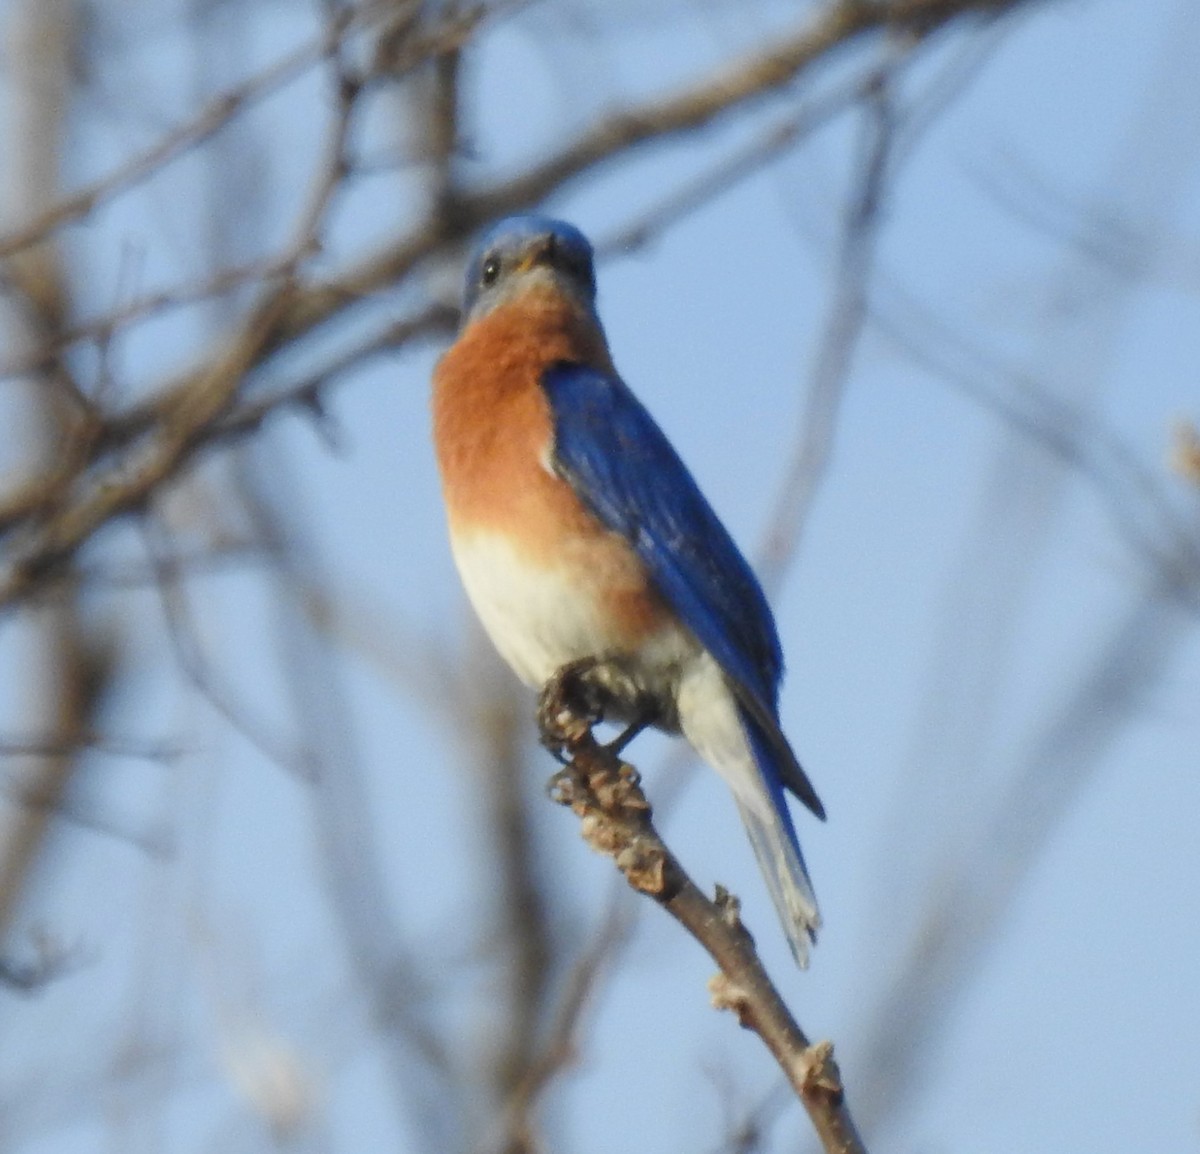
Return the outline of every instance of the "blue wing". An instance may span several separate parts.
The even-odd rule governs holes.
[[[563,362],[550,366],[541,379],[554,419],[555,467],[603,524],[627,539],[648,570],[657,589],[722,668],[749,723],[755,725],[777,756],[773,759],[784,784],[821,818],[824,809],[780,730],[777,717],[778,688],[783,668],[781,648],[769,606],[755,575],[653,418],[619,378],[578,364]]]

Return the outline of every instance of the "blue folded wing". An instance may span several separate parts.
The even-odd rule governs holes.
[[[625,536],[646,567],[657,589],[724,671],[745,713],[776,751],[776,761],[783,783],[821,817],[824,811],[780,730],[777,718],[778,687],[783,667],[781,648],[771,613],[758,580],[674,449],[646,409],[619,378],[581,365],[564,362],[550,366],[541,379],[553,415],[555,466],[589,508],[608,528]]]
[[[551,367],[542,378],[555,423],[555,454],[558,470],[604,524],[628,539],[668,602],[736,684],[774,712],[782,666],[781,648],[766,601],[757,579],[682,462],[652,417],[620,379],[573,363]]]

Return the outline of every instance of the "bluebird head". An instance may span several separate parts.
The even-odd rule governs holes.
[[[464,300],[464,318],[469,321],[477,319],[537,282],[548,284],[571,297],[590,312],[594,309],[596,288],[592,247],[584,235],[573,226],[565,222],[537,215],[519,215],[502,219],[486,231],[477,243],[468,266]]]

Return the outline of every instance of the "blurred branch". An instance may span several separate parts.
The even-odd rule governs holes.
[[[28,223],[0,237],[0,261],[38,242],[63,225],[88,215],[104,202],[155,175],[172,161],[207,140],[248,107],[286,85],[323,58],[339,44],[351,24],[356,10],[346,7],[329,23],[322,35],[240,85],[216,97],[191,120],[171,131],[147,149],[133,157],[108,176],[94,182],[67,198],[53,204]]]
[[[1200,543],[1194,523],[1176,513],[1159,471],[1150,468],[1100,420],[1104,388],[1121,353],[1120,334],[1134,303],[1129,277],[1104,263],[1068,250],[1046,277],[1049,299],[1061,307],[1040,330],[1029,371],[971,346],[954,325],[936,320],[894,290],[873,300],[872,320],[900,346],[1005,417],[1011,427],[1001,431],[960,563],[952,574],[914,743],[880,850],[888,891],[879,896],[880,913],[909,927],[899,967],[887,976],[880,1006],[868,1021],[863,1122],[871,1134],[907,1107],[966,988],[981,974],[983,958],[1010,927],[1009,912],[1047,844],[1148,697],[1161,686],[1175,656],[1196,630],[1200,596]],[[1015,757],[1000,708],[1007,691],[1028,677],[1029,609],[1035,584],[1061,534],[1055,531],[1076,475],[1088,481],[1147,571],[1113,624],[1088,632],[1099,640],[1075,682],[1034,708],[1034,727]],[[1107,196],[1131,219],[1157,223],[1145,236],[1144,267],[1167,240],[1166,224],[1185,209],[1197,158],[1194,115],[1200,108],[1190,81],[1200,61],[1200,41],[1189,5],[1178,4],[1154,64],[1155,82],[1140,93],[1108,164]],[[940,829],[943,845],[913,843],[914,822]]]
[[[777,1082],[752,1108],[743,1111],[720,1144],[712,1150],[711,1154],[753,1154],[767,1148],[766,1137],[771,1127],[791,1101],[790,1087],[785,1082]]]
[[[843,0],[825,6],[792,34],[778,37],[769,47],[730,64],[713,77],[670,96],[628,107],[600,120],[571,143],[525,173],[490,190],[463,197],[458,206],[459,218],[478,223],[528,204],[539,202],[570,180],[617,155],[624,156],[653,141],[682,136],[708,126],[726,114],[788,86],[811,64],[869,33],[885,29],[922,36],[965,14],[992,16],[1028,0],[894,0],[890,3],[871,3],[864,0]]]
[[[258,439],[238,455],[241,494],[258,535],[271,552],[280,657],[299,728],[299,745],[307,777],[314,783],[309,795],[313,832],[328,905],[373,1026],[384,1045],[396,1104],[406,1106],[430,1150],[456,1149],[466,1118],[454,1050],[432,994],[437,979],[407,938],[375,832],[376,824],[338,654],[313,624],[311,608],[328,597],[321,558],[294,500],[295,491],[286,456],[268,439]]]
[[[62,736],[49,734],[14,737],[0,735],[0,757],[49,757],[60,756],[75,748],[82,748],[114,757],[168,763],[176,760],[183,755],[184,749],[177,744],[165,741],[139,740],[98,733],[86,734],[80,733],[77,744],[64,742]]]
[[[116,663],[114,653],[104,644],[90,644],[85,638],[73,604],[55,606],[43,629],[48,664],[44,714],[51,719],[50,727],[58,736],[53,753],[40,759],[32,774],[17,787],[24,798],[37,800],[8,815],[0,843],[0,942],[11,926],[54,815],[65,808],[68,788],[77,768],[87,734],[93,727]]]
[[[0,781],[0,792],[10,805],[35,814],[44,820],[53,819],[79,829],[118,841],[154,858],[163,858],[170,847],[163,831],[150,828],[137,828],[134,824],[109,817],[89,802],[78,800],[72,795],[47,797],[35,793],[36,786],[18,780]],[[79,756],[74,750],[70,756]]]
[[[282,387],[244,401],[222,418],[213,433],[216,438],[231,441],[257,431],[268,418],[280,411],[291,408],[306,411],[319,421],[325,418],[326,393],[339,379],[381,357],[391,357],[414,342],[451,333],[458,318],[458,310],[436,301],[414,315],[393,322],[363,340],[318,369]]]
[[[600,258],[616,253],[628,253],[643,247],[663,231],[754,175],[848,106],[866,97],[878,86],[879,72],[873,68],[869,75],[838,86],[785,117],[749,142],[723,158],[706,171],[659,201],[635,220],[621,227],[595,246]]]
[[[222,679],[207,659],[187,594],[184,571],[177,562],[165,522],[151,511],[141,518],[140,523],[162,608],[168,638],[175,661],[187,680],[231,727],[272,762],[307,780],[311,773],[298,750],[251,715],[241,695]]]
[[[43,937],[34,940],[34,957],[29,961],[19,961],[11,957],[0,958],[0,985],[11,991],[23,994],[35,993],[51,982],[73,969],[80,960],[76,952]]]
[[[1082,411],[1057,394],[1051,382],[963,337],[956,327],[930,310],[896,284],[885,283],[870,307],[872,325],[917,363],[994,412],[1023,437],[1067,465],[1092,488],[1119,533],[1137,555],[1174,580],[1180,592],[1190,585],[1192,599],[1200,606],[1200,539],[1191,523],[1173,508],[1159,474],[1154,471],[1098,416]]]
[[[878,70],[866,90],[864,114],[866,122],[863,154],[846,216],[835,291],[827,323],[815,359],[801,421],[801,433],[771,519],[771,528],[760,560],[760,576],[768,593],[776,592],[802,536],[818,489],[831,457],[837,420],[854,353],[866,318],[868,284],[875,248],[895,125],[890,89],[892,72],[903,58],[900,54]]]
[[[994,51],[1008,28],[1003,20],[997,18],[988,35],[973,42],[923,92],[919,101],[905,105],[899,100],[904,70],[913,56],[913,41],[893,35],[887,57],[859,84],[863,120],[859,164],[846,199],[831,306],[812,365],[796,443],[758,555],[758,570],[767,592],[777,594],[789,567],[794,561],[832,456],[839,414],[855,354],[872,313],[872,289],[879,236],[885,218],[884,199],[900,165],[965,84],[976,75],[983,60]]]
[[[513,1087],[502,1116],[505,1140],[499,1148],[505,1152],[538,1148],[533,1145],[536,1107],[552,1082],[577,1060],[586,1010],[597,998],[605,978],[613,973],[618,952],[629,941],[635,920],[632,906],[624,900],[628,891],[618,891],[609,903],[607,911],[588,947],[573,965],[561,993],[556,1011],[535,1052],[529,1054],[521,1078]]]
[[[0,381],[51,367],[67,349],[84,342],[110,340],[127,327],[152,319],[166,311],[221,297],[252,282],[263,282],[286,274],[292,260],[290,256],[285,260],[257,261],[222,269],[210,276],[139,296],[102,315],[70,325],[52,343],[46,342],[0,364]]]
[[[245,375],[290,341],[324,323],[365,296],[401,279],[446,243],[453,243],[493,216],[539,201],[577,176],[643,144],[691,133],[726,113],[788,85],[807,65],[867,32],[881,28],[907,28],[923,34],[964,13],[1004,11],[1020,0],[900,0],[888,5],[843,2],[827,8],[793,34],[674,95],[630,107],[602,119],[566,147],[518,177],[481,191],[452,196],[415,230],[331,282],[309,286],[290,275],[260,303],[217,358],[162,388],[150,405],[109,421],[88,440],[91,460],[53,514],[32,527],[0,572],[0,609],[32,593],[40,580],[112,518],[137,508],[155,488],[173,476],[197,450],[228,435],[220,424]],[[299,260],[312,249],[317,223],[344,174],[347,109],[355,96],[344,87],[333,164],[328,168],[302,221],[293,255]],[[479,16],[454,17],[422,39],[412,61],[448,52],[468,38]],[[0,510],[0,532],[43,508],[40,486],[10,495]],[[341,42],[332,32],[320,43],[336,55]],[[106,467],[98,458],[103,452],[116,456]]]
[[[461,133],[460,119],[462,43],[452,43],[446,50],[435,55],[432,62],[432,91],[427,102],[428,112],[426,119],[427,142],[426,147],[432,170],[430,202],[436,217],[452,212],[457,185],[456,171]],[[458,5],[451,3],[446,6],[453,15]]]
[[[845,1094],[830,1042],[809,1043],[761,964],[750,934],[740,921],[738,900],[719,886],[713,901],[698,889],[656,831],[636,770],[596,741],[587,722],[574,714],[568,702],[550,696],[543,700],[539,718],[545,744],[561,750],[570,760],[551,780],[551,796],[581,818],[583,837],[593,849],[612,857],[632,888],[656,901],[703,946],[721,970],[709,983],[714,1008],[732,1010],[741,1025],[757,1034],[772,1054],[810,1118],[825,1149],[832,1154],[866,1154],[845,1101]]]
[[[32,621],[35,647],[25,681],[31,695],[22,708],[40,719],[55,737],[55,751],[40,758],[11,788],[28,803],[5,811],[0,834],[0,944],[8,938],[50,834],[54,815],[66,810],[68,792],[81,761],[88,734],[94,732],[118,664],[119,646],[113,637],[89,633],[72,580],[65,580],[43,612]],[[12,7],[4,48],[8,73],[10,114],[5,150],[12,214],[53,200],[59,188],[63,142],[72,99],[72,61],[77,32],[75,8],[64,0],[27,0]],[[31,469],[43,471],[43,497],[53,499],[60,490],[60,478],[86,457],[89,432],[81,427],[74,401],[79,393],[65,366],[56,361],[26,386],[30,421],[21,448]],[[12,305],[8,336],[11,345],[20,349],[55,343],[70,321],[70,288],[55,238],[29,248],[8,264],[8,304]]]
[[[1173,589],[1154,585],[1132,597],[1122,616],[1100,643],[1083,678],[1034,736],[1001,802],[953,859],[946,861],[929,886],[927,898],[871,1020],[864,1052],[864,1129],[874,1134],[904,1103],[936,1057],[936,1040],[951,1018],[981,961],[1009,927],[1008,915],[1030,871],[1105,755],[1110,753],[1148,693],[1167,676],[1173,658],[1194,633],[1196,622],[1183,617]]]
[[[20,541],[0,568],[0,610],[31,594],[58,565],[72,557],[79,546],[114,516],[140,508],[161,484],[172,477],[205,438],[205,432],[226,409],[248,369],[273,332],[288,299],[287,291],[277,293],[251,317],[221,356],[194,383],[193,388],[175,395],[172,411],[163,418],[152,437],[92,477],[85,476],[79,492],[68,497]]]
[[[1173,432],[1173,442],[1170,453],[1170,467],[1181,477],[1200,488],[1200,433],[1194,425],[1187,421],[1178,421]]]
[[[480,811],[491,844],[487,859],[489,907],[494,919],[489,934],[500,960],[500,976],[493,999],[499,1019],[494,1035],[481,1049],[488,1050],[485,1069],[495,1107],[517,1102],[534,1057],[557,958],[547,896],[542,883],[546,870],[530,814],[531,799],[524,787],[522,770],[525,764],[524,695],[489,653],[480,657],[480,674],[473,682],[476,700],[470,702],[471,732],[479,744],[479,754],[473,760],[478,772],[475,788],[481,795]],[[537,1137],[532,1110],[510,1109],[507,1133],[500,1147],[504,1154],[533,1154],[544,1146]]]

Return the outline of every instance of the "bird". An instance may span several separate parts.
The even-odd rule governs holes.
[[[785,795],[788,791],[823,821],[826,812],[781,728],[778,699],[784,659],[776,626],[761,584],[661,428],[616,371],[598,312],[594,250],[583,233],[567,222],[529,213],[500,219],[480,236],[467,263],[460,328],[433,371],[433,434],[454,560],[468,599],[497,652],[524,683],[542,691],[563,669],[592,667],[604,695],[604,719],[629,722],[631,734],[647,724],[683,738],[729,785],[796,962],[805,968],[822,919]]]

